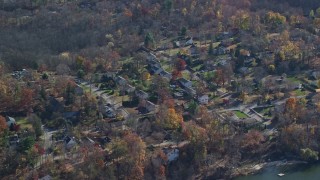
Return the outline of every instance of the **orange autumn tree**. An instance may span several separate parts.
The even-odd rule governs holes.
[[[163,128],[168,129],[176,129],[180,127],[183,120],[182,114],[178,113],[173,107],[169,107],[169,108],[165,105],[161,105],[160,108],[159,112],[157,115],[157,122],[160,123]]]
[[[117,168],[115,173],[118,177],[119,180],[120,176],[124,177],[124,179],[132,179],[134,180],[143,179],[144,175],[144,168],[146,157],[146,145],[138,135],[129,131],[130,132],[125,132],[125,133],[121,140],[116,141],[113,146],[112,151],[113,151],[111,157],[113,158],[113,162],[115,163]]]
[[[0,116],[0,137],[4,132],[6,128],[7,130],[7,126],[5,118],[2,116]]]
[[[7,79],[1,79],[0,82],[0,112],[28,112],[33,106],[33,100],[34,90],[31,89],[21,85],[17,83],[14,79],[9,78]]]

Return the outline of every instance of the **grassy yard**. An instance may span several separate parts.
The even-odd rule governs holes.
[[[306,91],[302,91],[301,89],[298,89],[293,91],[296,96],[304,96],[308,93]]]
[[[301,79],[300,81],[297,77],[287,77],[288,80],[295,83],[301,83]]]
[[[84,85],[81,84],[82,85],[80,85],[82,89],[83,87],[84,92],[88,93],[89,91],[90,93],[90,88],[88,86]],[[94,85],[91,86],[94,87]]]
[[[172,66],[168,64],[164,64],[163,66],[162,64],[162,67],[165,71],[170,72],[174,71],[173,70]]]
[[[254,110],[266,118],[271,118],[271,116],[267,114],[268,112],[274,108],[275,107],[269,107],[265,108],[255,108]]]
[[[200,64],[194,67],[191,68],[195,71],[199,71],[203,66],[203,64]]]
[[[239,110],[235,111],[234,112],[237,117],[242,119],[243,118],[248,118],[248,116],[244,113],[241,111],[237,111]]]
[[[29,123],[26,117],[20,117],[18,118],[14,118],[16,119],[16,123],[21,126],[19,127],[22,129],[32,129],[32,127],[31,123]]]
[[[188,80],[190,80],[191,76],[190,77],[190,72],[185,70],[183,71],[182,72],[182,77]]]

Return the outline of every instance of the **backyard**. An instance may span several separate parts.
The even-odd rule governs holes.
[[[267,107],[263,108],[254,108],[255,111],[260,114],[266,118],[272,118],[272,113],[271,113],[274,108],[275,107]]]

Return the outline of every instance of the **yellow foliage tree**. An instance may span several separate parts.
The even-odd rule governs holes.
[[[176,111],[174,108],[168,108],[164,105],[163,104],[160,108],[157,119],[158,123],[160,123],[163,128],[168,129],[175,129],[179,128],[182,122],[183,122],[183,118],[181,114],[177,112]]]

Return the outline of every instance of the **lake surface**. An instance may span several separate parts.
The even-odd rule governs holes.
[[[313,165],[299,165],[295,166],[269,167],[265,169],[260,173],[259,174],[240,177],[235,179],[236,180],[287,180],[320,180],[320,164],[315,164]],[[277,176],[279,173],[283,173],[286,175],[282,177]]]

